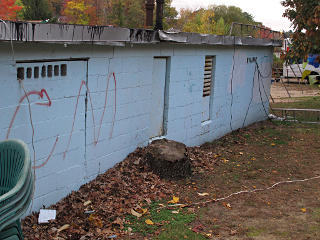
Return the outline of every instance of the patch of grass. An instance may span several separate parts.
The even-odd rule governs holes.
[[[243,135],[247,140],[251,138],[252,137],[248,134],[245,134]]]
[[[233,174],[233,179],[235,182],[239,182],[240,176],[237,174]]]
[[[220,225],[214,225],[211,227],[215,230],[219,229],[220,227]]]
[[[157,239],[160,240],[180,240],[184,239],[197,240],[203,240],[207,239],[203,236],[192,231],[184,224],[178,223],[180,224],[175,224],[167,226],[165,231],[161,232]]]
[[[312,216],[315,221],[320,222],[320,208],[315,208],[313,211]]]
[[[277,231],[275,232],[274,233],[274,234],[282,238],[286,238],[286,240],[289,236],[289,232]]]
[[[320,224],[312,224],[313,225],[310,225],[308,230],[309,230],[311,234],[312,232],[314,236],[320,236]]]
[[[263,145],[266,144],[268,145],[272,143],[273,143],[277,145],[283,145],[288,144],[288,143],[291,139],[290,135],[289,135],[287,130],[285,131],[280,130],[282,129],[276,128],[264,128],[266,129],[261,129],[259,132],[260,135],[264,135],[264,141],[260,143]]]
[[[249,237],[257,237],[262,234],[265,230],[263,229],[259,229],[254,227],[250,227],[248,230],[247,235]]]
[[[295,131],[299,133],[307,134],[311,134],[320,135],[320,125],[316,124],[307,124],[309,125],[305,125],[305,127],[297,126],[299,127],[295,128]]]
[[[157,229],[164,228],[169,225],[185,225],[192,222],[195,218],[196,214],[188,213],[186,210],[177,208],[171,209],[167,209],[165,208],[159,209],[159,202],[153,202],[148,206],[143,207],[149,209],[149,213],[145,215],[140,218],[138,218],[132,215],[127,215],[125,219],[130,222],[124,226],[127,227],[131,227],[133,231],[141,234],[145,236],[145,235],[154,233]],[[148,218],[155,224],[149,225],[145,222]],[[172,211],[179,211],[179,213],[172,213]]]
[[[271,104],[272,108],[291,108],[310,109],[320,109],[320,96],[315,96],[313,97],[304,97],[294,98],[298,101],[292,102],[287,102],[275,103]]]

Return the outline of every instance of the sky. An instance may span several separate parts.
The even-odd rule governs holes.
[[[287,31],[290,29],[291,23],[287,18],[281,17],[285,9],[281,4],[281,0],[172,0],[172,5],[178,9],[187,8],[195,10],[201,7],[207,7],[211,5],[224,5],[231,6],[229,5],[240,7],[243,11],[247,12],[252,15],[257,22],[262,22],[265,26],[269,27],[274,30],[279,31],[283,30]]]

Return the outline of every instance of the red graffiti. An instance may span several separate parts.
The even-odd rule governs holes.
[[[94,114],[93,109],[93,104],[92,102],[90,90],[85,81],[82,81],[79,90],[77,97],[75,109],[74,113],[72,126],[67,145],[66,149],[63,155],[63,159],[65,159],[70,146],[71,141],[74,129],[75,120],[76,118],[79,100],[79,99],[83,85],[87,88],[87,92],[88,94],[91,107],[93,125],[94,131],[93,130],[94,140],[93,138],[95,147],[98,143],[100,136],[102,124],[104,117],[106,109],[108,96],[108,92],[110,79],[111,75],[109,75],[107,79],[107,84],[105,92],[105,100],[102,114],[100,119],[98,131],[96,136],[96,126]],[[111,131],[110,138],[112,135],[113,129],[116,113],[116,90],[117,92],[116,84],[116,80],[115,73],[112,74],[112,75],[114,79],[115,89],[115,101],[113,121]]]
[[[52,104],[51,100],[46,90],[45,89],[41,89],[41,91],[31,91],[27,93],[22,97],[20,98],[19,103],[10,122],[10,123],[6,137],[6,139],[8,139],[15,119],[23,101],[27,98],[32,95],[38,95],[42,100],[45,95],[48,101],[49,102],[40,103],[36,103],[36,105],[45,106],[50,107]],[[42,167],[46,165],[51,157],[55,149],[57,143],[59,139],[58,135],[52,149],[46,161],[39,166],[33,166],[33,169],[37,169]],[[32,135],[34,135],[34,128],[32,123],[31,122],[32,128]]]
[[[105,99],[102,113],[99,124],[98,132],[96,134],[96,125],[93,108],[93,102],[92,102],[90,90],[85,81],[81,81],[81,84],[78,92],[75,109],[73,119],[73,121],[67,145],[65,152],[63,154],[63,159],[65,159],[70,146],[71,141],[74,130],[75,120],[76,118],[79,100],[83,85],[86,87],[91,107],[93,125],[94,131],[93,135],[94,145],[97,145],[100,137],[101,129],[104,117],[106,111],[108,96],[109,85],[111,76],[113,76],[115,88],[114,89],[114,110],[111,130],[110,133],[110,139],[112,136],[116,116],[117,106],[117,83],[115,73],[112,73],[112,75],[110,74],[107,79],[107,84],[105,92]],[[51,100],[46,90],[42,89],[41,91],[31,91],[25,94],[19,101],[19,103],[10,122],[6,138],[8,139],[15,119],[23,101],[27,98],[32,95],[38,95],[43,100],[44,96],[47,98],[47,102],[40,103],[36,103],[36,105],[45,106],[50,107],[52,104]],[[52,148],[47,158],[41,165],[37,166],[33,166],[33,169],[38,169],[44,167],[48,162],[52,156],[57,144],[59,140],[59,135],[58,135]],[[34,135],[34,128],[32,124],[32,130]]]
[[[6,139],[8,139],[10,134],[10,132],[17,114],[20,108],[21,104],[25,99],[26,98],[32,95],[38,95],[42,100],[44,96],[44,93],[47,98],[48,102],[44,103],[35,103],[38,105],[46,106],[50,107],[52,103],[51,102],[50,98],[45,89],[40,90],[42,91],[31,91],[26,94],[22,97],[21,98],[13,116],[10,122],[10,124],[7,132]]]
[[[44,161],[41,165],[37,166],[33,166],[33,169],[38,169],[43,167],[47,164],[53,153],[56,147],[56,145],[59,139],[59,136],[57,136],[55,142],[51,151],[45,162]]]

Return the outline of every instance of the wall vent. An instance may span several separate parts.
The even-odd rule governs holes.
[[[67,74],[67,65],[65,64],[61,64],[61,76],[66,76]]]
[[[48,65],[47,68],[47,77],[51,78],[52,76],[52,65]]]
[[[214,57],[212,56],[206,56],[205,59],[204,77],[203,95],[203,97],[206,97],[211,95],[212,79],[213,73],[213,69]]]
[[[29,80],[32,76],[32,69],[33,68],[29,67],[27,69],[27,78],[29,78]]]
[[[34,78],[39,78],[39,67],[37,66],[35,67],[34,68]]]
[[[38,79],[41,75],[41,78],[46,78],[46,77],[50,78],[62,76],[63,77],[67,76],[67,64],[54,65],[48,64],[50,65],[34,66],[34,62],[29,64],[24,64],[25,67],[18,67],[17,70],[17,79],[19,80],[23,80],[26,78],[25,77],[29,79]]]
[[[24,68],[23,67],[19,67],[18,69],[17,67],[17,79],[20,80],[24,80]]]
[[[46,77],[46,67],[44,64],[42,67],[41,76],[42,78]]]

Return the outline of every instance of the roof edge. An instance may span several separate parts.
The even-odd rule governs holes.
[[[73,44],[90,43],[100,45],[123,46],[127,43],[136,44],[154,44],[162,42],[199,45],[201,44],[208,45],[232,45],[255,46],[282,46],[281,40],[264,39],[260,39],[248,37],[240,37],[216,35],[193,33],[157,31],[146,29],[133,29],[108,26],[93,26],[81,25],[61,24],[24,22],[0,21],[0,41],[38,42],[51,43],[64,43]]]

